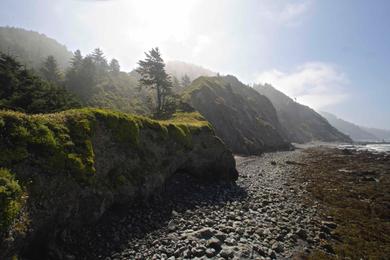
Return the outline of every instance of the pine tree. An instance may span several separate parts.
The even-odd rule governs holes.
[[[46,60],[44,61],[42,66],[40,70],[40,72],[43,78],[49,82],[59,85],[62,82],[63,78],[63,77],[59,69],[58,68],[57,62],[54,57],[55,56],[48,56]]]
[[[108,69],[108,65],[107,60],[104,55],[103,51],[99,48],[96,48],[93,52],[91,56],[92,60],[99,69],[106,71]]]
[[[22,66],[11,57],[0,53],[0,108],[4,108],[22,111],[28,113],[43,113],[59,111],[79,106],[79,104],[75,97],[65,90],[64,88],[43,80]]]
[[[181,88],[181,84],[178,79],[174,76],[172,74],[171,78],[172,84],[173,89],[178,90]]]
[[[115,74],[118,74],[120,71],[120,66],[118,60],[114,59],[112,59],[109,65],[109,71]]]
[[[141,75],[141,79],[139,81],[141,87],[149,87],[156,90],[156,100],[157,102],[155,110],[155,116],[161,117],[166,107],[167,103],[172,95],[172,83],[168,74],[166,73],[164,60],[162,58],[158,48],[154,48],[147,53],[145,53],[147,59],[138,61],[139,66],[136,71]]]
[[[66,74],[66,79],[65,84],[66,88],[75,94],[86,104],[91,97],[96,91],[96,86],[99,79],[104,77],[104,73],[99,73],[93,55],[89,55],[84,58],[82,58],[80,51],[76,51],[73,58],[72,57],[71,65]]]
[[[181,82],[181,83],[184,88],[189,86],[191,83],[191,81],[188,75],[186,74],[182,77]]]
[[[72,58],[70,63],[72,68],[78,70],[76,69],[80,69],[81,66],[83,61],[83,57],[80,50],[76,50],[73,57]]]

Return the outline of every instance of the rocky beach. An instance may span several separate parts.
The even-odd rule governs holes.
[[[385,259],[389,252],[389,218],[389,155],[339,149],[329,145],[298,149],[294,151],[267,153],[261,156],[243,157],[236,156],[237,167],[239,178],[236,184],[213,184],[199,183],[185,175],[173,178],[165,188],[164,195],[149,201],[144,201],[130,208],[120,207],[106,215],[95,228],[86,228],[76,240],[68,242],[66,259],[107,259],[311,259],[333,259],[337,256],[346,257],[366,256],[374,252],[378,259]],[[346,173],[362,186],[377,185],[376,194],[379,198],[370,202],[365,201],[381,214],[375,216],[375,223],[361,223],[364,229],[376,230],[377,234],[368,233],[357,242],[349,240],[345,230],[351,217],[335,213],[335,206],[328,202],[322,192],[314,188],[330,189],[329,185],[336,187],[331,178],[326,181],[320,178],[320,174],[332,174],[318,167],[324,164],[328,165],[330,158],[337,158],[337,163],[330,163],[340,177],[333,180],[339,183],[345,176],[340,175]],[[348,207],[354,208],[347,194],[338,194],[336,189],[325,196],[344,196],[337,199],[346,203],[342,209],[348,211]],[[361,194],[355,194],[356,198],[364,197],[364,191],[360,190]],[[362,173],[366,167],[371,167],[368,173]],[[355,205],[355,213],[363,209]],[[353,167],[360,172],[353,176]],[[342,185],[353,185],[350,180]],[[356,164],[354,160],[359,159],[362,163]],[[355,232],[365,232],[368,230],[358,230]],[[347,165],[351,170],[344,170]],[[348,253],[345,249],[354,250]],[[358,224],[360,219],[354,219]]]
[[[192,180],[188,176],[182,175],[170,181],[162,197],[128,208],[121,207],[105,216],[95,228],[76,233],[82,234],[67,251],[87,259],[196,259],[289,259],[306,255],[314,249],[319,247],[321,229],[324,224],[315,204],[309,206],[303,202],[306,195],[306,183],[299,182],[298,172],[305,165],[300,162],[304,155],[303,150],[298,149],[294,151],[267,153],[261,156],[245,157],[236,157],[239,179],[236,184],[202,184]],[[325,224],[332,228],[332,224],[328,220]],[[77,259],[70,254],[67,259]]]

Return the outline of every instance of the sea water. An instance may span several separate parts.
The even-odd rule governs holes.
[[[353,145],[341,145],[337,148],[344,149],[348,149],[357,150],[374,152],[379,153],[390,153],[390,144],[384,144],[374,143],[370,143],[372,144],[357,145],[359,144]]]

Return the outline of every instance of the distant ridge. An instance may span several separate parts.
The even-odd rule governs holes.
[[[390,141],[390,130],[386,129],[381,129],[365,127],[361,127],[361,128],[370,133],[374,135],[378,138],[379,141]]]
[[[334,128],[328,121],[315,111],[309,107],[298,103],[289,97],[268,84],[263,85],[259,84],[254,86],[254,89],[258,91],[261,94],[269,98],[274,106],[276,110],[281,124],[287,137],[293,142],[302,143],[313,141],[338,142],[352,142],[351,138]]]
[[[10,55],[16,58],[21,64],[25,65],[29,68],[35,69],[39,69],[45,58],[50,55],[54,56],[60,68],[65,69],[69,64],[70,59],[72,58],[72,54],[66,47],[55,40],[46,36],[46,35],[33,31],[12,27],[0,27],[0,52]]]
[[[378,141],[379,139],[378,137],[366,130],[359,126],[352,123],[339,118],[336,116],[330,113],[326,112],[320,112],[321,115],[327,119],[329,123],[343,133],[348,135],[355,141]]]
[[[168,61],[166,64],[166,69],[168,73],[174,76],[179,80],[185,75],[187,75],[190,79],[192,81],[201,76],[215,76],[218,74],[217,73],[198,65],[193,64],[181,61]]]

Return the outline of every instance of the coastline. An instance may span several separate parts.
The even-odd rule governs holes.
[[[389,223],[390,187],[390,155],[373,154],[368,152],[337,149],[338,143],[312,143],[298,146],[296,150],[266,153],[259,156],[235,156],[239,177],[236,184],[226,183],[201,183],[184,174],[175,177],[167,183],[161,196],[132,205],[117,207],[108,212],[95,227],[90,226],[62,238],[65,251],[64,259],[170,259],[307,259],[368,258],[383,259],[390,254],[390,227]]]

